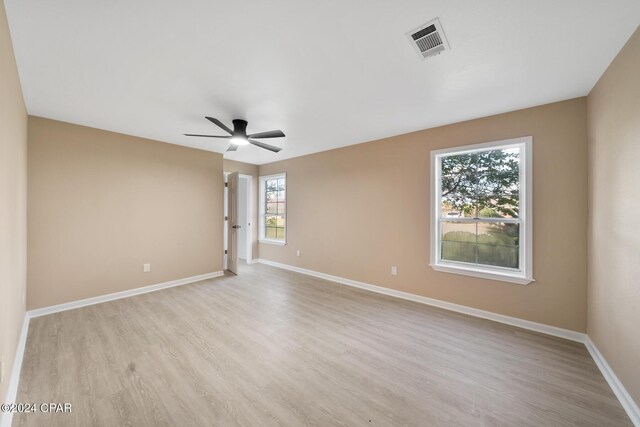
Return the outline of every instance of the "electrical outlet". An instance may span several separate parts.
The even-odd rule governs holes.
[[[301,253],[302,252],[298,249],[296,252],[296,256],[299,257],[300,257]]]
[[[396,276],[397,276],[398,272],[397,270],[397,266],[392,266],[391,269],[391,275]]]
[[[143,272],[150,272],[151,270],[151,264],[147,263],[145,264],[143,264]]]

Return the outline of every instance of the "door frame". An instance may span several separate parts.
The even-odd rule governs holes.
[[[229,172],[223,172],[224,179],[223,198],[223,270],[227,270],[227,251],[228,239],[227,235],[228,231],[227,225],[228,217],[228,189],[227,185]]]
[[[239,178],[246,179],[247,185],[247,198],[246,202],[247,218],[247,237],[246,242],[247,256],[246,260],[248,264],[253,263],[253,256],[252,252],[253,246],[253,238],[252,233],[256,225],[252,223],[252,215],[253,211],[252,206],[253,190],[253,175],[239,174]],[[227,188],[228,177],[231,172],[224,172],[224,197],[223,208],[224,212],[223,219],[223,269],[227,270],[227,245],[228,239],[227,235],[228,231],[227,225],[229,209],[228,204],[228,186]]]
[[[252,245],[253,241],[252,236],[254,227],[252,223],[252,208],[253,184],[253,176],[240,173],[239,175],[239,179],[245,179],[247,184],[247,195],[245,203],[246,203],[246,217],[247,221],[246,228],[246,243],[245,241],[247,255],[246,260],[247,264],[251,264],[253,260],[252,253]]]

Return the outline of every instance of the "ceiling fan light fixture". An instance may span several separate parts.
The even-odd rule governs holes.
[[[233,136],[230,141],[232,144],[237,145],[245,145],[249,144],[248,138],[246,138],[239,136]]]
[[[236,151],[238,147],[250,144],[270,151],[276,153],[282,150],[282,148],[267,144],[263,142],[255,140],[255,138],[261,139],[266,138],[278,138],[285,137],[285,133],[280,130],[275,130],[250,134],[247,134],[247,121],[242,119],[233,119],[233,131],[219,120],[213,117],[205,116],[205,118],[223,130],[228,134],[223,136],[219,135],[184,134],[186,136],[214,138],[221,138],[229,140],[230,144],[227,151]]]

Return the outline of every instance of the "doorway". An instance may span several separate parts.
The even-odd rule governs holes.
[[[252,263],[252,233],[253,225],[251,222],[251,214],[253,186],[253,179],[252,175],[237,174],[237,184],[234,189],[229,184],[229,178],[231,174],[225,172],[224,177],[225,181],[224,202],[225,221],[224,228],[224,268],[238,275],[238,260],[245,263]],[[235,212],[230,208],[229,204],[235,200],[236,206]],[[235,192],[235,194],[229,194],[230,191]],[[233,224],[228,222],[233,220]],[[232,218],[235,214],[235,220]]]

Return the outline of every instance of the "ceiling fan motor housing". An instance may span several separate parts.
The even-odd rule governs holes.
[[[233,122],[234,128],[234,133],[233,131],[234,136],[240,136],[246,138],[244,139],[248,139],[246,130],[248,122],[245,120],[239,119],[235,119],[231,122]]]

